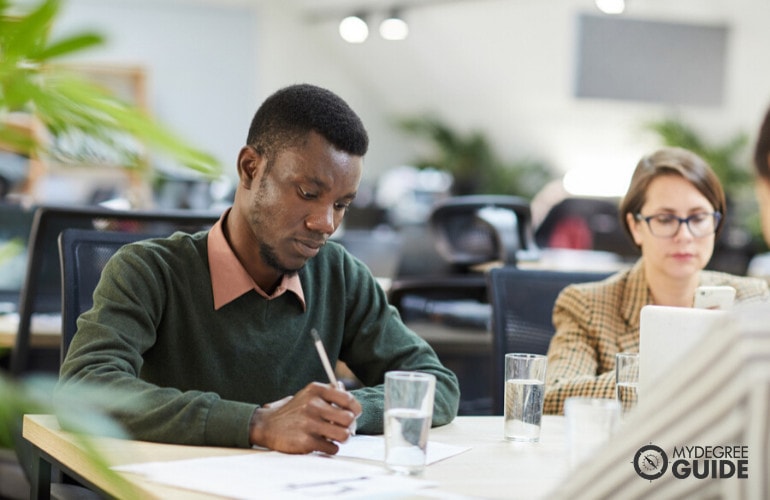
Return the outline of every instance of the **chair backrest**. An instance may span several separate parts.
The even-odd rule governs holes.
[[[151,237],[147,234],[79,229],[65,229],[59,236],[58,242],[61,270],[62,304],[62,330],[60,362],[64,360],[71,341],[77,330],[77,317],[93,306],[93,292],[100,279],[102,271],[110,258],[124,245],[130,243]]]
[[[546,354],[554,331],[552,316],[554,304],[561,290],[568,285],[575,283],[598,281],[610,275],[608,272],[574,272],[547,270],[521,269],[510,266],[491,269],[487,275],[489,299],[492,307],[493,359],[493,407],[495,414],[502,414],[503,406],[504,370],[504,358],[506,353],[519,352],[538,354]]]
[[[429,222],[436,238],[436,248],[446,261],[458,266],[470,266],[495,261],[499,261],[513,266],[520,260],[534,260],[537,248],[535,243],[529,202],[521,197],[498,195],[470,195],[449,198],[438,203],[432,211]]]
[[[625,232],[620,220],[618,208],[619,198],[568,197],[554,205],[543,220],[535,230],[535,240],[540,248],[556,247],[603,251],[613,253],[628,261],[635,261],[639,255],[639,251]],[[559,238],[557,233],[565,228],[577,226],[583,228],[587,232],[586,245],[582,247],[563,245],[570,238]],[[560,239],[562,244],[556,244]]]
[[[405,324],[429,342],[443,364],[458,376],[461,394],[459,415],[491,414],[492,406],[490,384],[491,378],[489,332],[491,310],[487,301],[486,282],[483,273],[463,274],[404,278],[393,281],[388,294],[389,303],[397,308]]]
[[[406,278],[393,281],[388,292],[388,299],[390,304],[397,308],[402,318],[406,322],[414,320],[429,320],[435,322],[441,322],[441,309],[435,306],[442,302],[452,302],[468,300],[482,304],[487,303],[487,285],[484,275],[480,273],[440,276],[435,276],[412,278]]]
[[[76,207],[43,206],[36,208],[30,232],[26,271],[19,301],[19,324],[14,347],[11,353],[10,372],[14,377],[31,370],[58,371],[58,366],[31,367],[30,327],[33,313],[47,313],[60,314],[62,301],[61,282],[61,270],[57,242],[58,235],[65,229],[72,228],[139,233],[149,236],[166,236],[176,231],[194,232],[211,227],[219,219],[220,213],[181,210],[155,211],[121,211],[95,207]]]

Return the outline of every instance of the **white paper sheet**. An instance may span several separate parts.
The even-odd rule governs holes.
[[[142,474],[150,480],[167,485],[238,499],[275,498],[298,499],[317,498],[370,498],[377,495],[388,495],[408,493],[427,487],[434,486],[433,482],[389,474],[381,465],[371,465],[318,454],[306,455],[292,455],[275,452],[256,451],[252,454],[223,457],[202,458],[164,462],[152,462],[113,467],[118,471]]]
[[[352,437],[344,443],[338,444],[340,448],[336,456],[338,456],[370,460],[383,462],[385,454],[384,436],[357,435]],[[464,447],[429,441],[427,447],[427,452],[426,463],[429,465],[461,453],[470,449],[469,447]]]

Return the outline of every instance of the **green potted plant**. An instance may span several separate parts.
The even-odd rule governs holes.
[[[58,63],[68,57],[104,43],[102,36],[88,31],[51,40],[51,29],[61,9],[61,0],[41,0],[36,2],[0,0],[0,145],[4,150],[22,154],[33,159],[45,159],[51,152],[51,137],[75,137],[110,153],[120,167],[146,174],[150,169],[144,149],[165,155],[185,167],[213,178],[219,175],[221,167],[211,155],[192,146],[139,109],[117,98],[104,89],[67,70],[66,66]],[[60,405],[54,406],[50,397],[53,379],[13,380],[0,372],[0,448],[14,446],[19,434],[19,424],[24,413],[56,413],[62,423],[82,437],[82,444],[107,477],[120,482],[120,476],[110,470],[91,445],[84,434],[115,425],[99,411],[99,402],[113,400],[115,395],[91,397],[93,411],[83,411],[83,402],[90,397],[86,394],[78,395],[72,408]],[[13,248],[4,247],[0,255],[11,255]]]
[[[100,455],[91,436],[96,435],[123,438],[128,437],[125,433],[107,413],[107,406],[114,408],[120,406],[122,399],[111,390],[108,395],[105,390],[97,387],[57,395],[55,404],[52,395],[55,378],[48,376],[37,376],[21,380],[11,380],[5,377],[0,377],[0,399],[3,403],[0,407],[0,448],[16,448],[20,458],[24,460],[30,460],[27,446],[19,446],[21,417],[25,414],[55,414],[64,429],[71,432],[78,446],[85,450],[87,458],[106,480],[120,490],[125,498],[139,498],[133,487],[117,473],[111,469],[107,461]]]
[[[436,116],[425,115],[421,116],[402,118],[396,122],[398,127],[428,144],[430,152],[426,155],[413,161],[416,168],[435,168],[449,173],[454,177],[453,194],[457,195],[480,194],[506,194],[519,196],[530,199],[553,177],[549,167],[541,161],[523,159],[516,162],[506,162],[500,159],[485,135],[477,130],[464,135],[458,132]]]
[[[744,162],[748,140],[746,133],[740,133],[720,144],[711,143],[705,139],[691,126],[676,118],[669,117],[646,124],[648,128],[657,134],[665,145],[685,148],[696,153],[709,163],[722,182],[727,193],[734,196],[739,195],[742,189],[752,185],[752,175],[751,171]]]
[[[29,2],[0,0],[0,143],[4,148],[27,153],[31,158],[44,158],[51,153],[52,138],[67,138],[88,144],[88,149],[105,153],[120,167],[145,173],[150,169],[144,149],[166,155],[182,166],[214,178],[222,168],[212,156],[190,145],[137,107],[123,101],[102,87],[72,72],[62,61],[69,57],[100,45],[105,39],[95,32],[83,32],[51,40],[51,29],[61,9],[61,0],[42,0],[30,6]],[[18,116],[25,117],[36,125],[26,128],[18,126]]]

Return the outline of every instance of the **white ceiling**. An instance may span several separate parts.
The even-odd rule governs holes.
[[[405,8],[404,16],[410,24],[410,36],[405,42],[386,42],[373,35],[361,45],[345,44],[336,34],[337,19],[332,15],[324,22],[305,22],[303,29],[314,45],[315,54],[332,62],[345,73],[350,85],[363,89],[390,116],[436,112],[461,130],[480,129],[488,133],[500,152],[509,159],[528,157],[546,160],[558,170],[584,169],[595,172],[593,178],[606,179],[618,174],[620,186],[640,155],[655,146],[655,138],[641,131],[643,122],[673,113],[694,124],[716,140],[727,140],[740,131],[752,133],[766,104],[770,102],[770,72],[765,51],[770,45],[770,3],[766,0],[628,0],[626,17],[691,23],[726,25],[731,29],[725,99],[723,106],[709,107],[651,105],[647,103],[577,99],[572,95],[576,18],[579,13],[598,13],[592,0],[490,0],[433,2],[414,0],[415,9]],[[363,6],[391,7],[398,0],[282,0],[280,9],[306,20],[309,13],[340,12]],[[274,13],[277,4],[271,0],[262,0],[262,5],[272,5]],[[409,140],[401,142],[403,151],[409,151]],[[676,73],[659,77],[676,79]]]
[[[592,0],[164,0],[179,5],[190,3],[255,7],[256,62],[221,58],[233,67],[255,72],[256,89],[250,96],[232,91],[233,106],[253,110],[253,105],[280,86],[302,80],[329,86],[342,94],[363,117],[373,139],[367,162],[370,175],[410,162],[423,145],[393,128],[393,118],[434,112],[459,131],[483,130],[506,161],[529,158],[545,161],[560,172],[577,171],[598,185],[600,180],[624,189],[627,176],[639,157],[659,144],[643,127],[643,123],[673,114],[699,128],[710,140],[726,141],[739,132],[753,134],[770,99],[770,64],[766,55],[770,42],[770,0],[628,0],[626,17],[729,26],[730,33],[725,96],[722,106],[675,106],[633,102],[575,98],[573,94],[575,59],[576,19],[579,13],[597,13]],[[408,40],[389,43],[372,34],[363,45],[346,44],[337,34],[338,17],[367,6],[379,16],[393,5],[406,5],[404,16],[411,26]],[[186,40],[211,45],[199,31]],[[133,27],[128,31],[140,40],[146,37]],[[103,0],[71,0],[86,5]],[[157,101],[161,106],[170,99],[159,94]],[[159,0],[144,0],[148,10]],[[675,70],[660,79],[678,78]],[[134,40],[125,40],[128,54]],[[176,41],[160,45],[167,48],[178,45]],[[219,79],[237,78],[223,72]],[[210,123],[202,123],[200,129],[210,130]]]

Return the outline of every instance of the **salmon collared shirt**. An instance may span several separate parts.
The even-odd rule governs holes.
[[[267,300],[275,299],[288,291],[293,293],[301,303],[303,310],[307,310],[301,282],[298,274],[283,275],[279,284],[272,294],[267,294],[250,276],[236,256],[225,237],[222,226],[229,212],[229,208],[210,230],[207,238],[208,252],[208,259],[215,311],[252,290]]]

